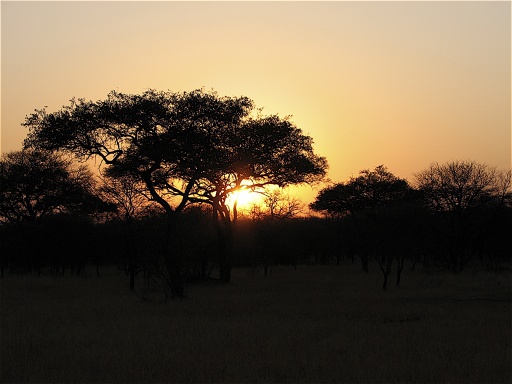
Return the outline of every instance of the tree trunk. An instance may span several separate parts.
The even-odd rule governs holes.
[[[391,271],[393,257],[389,256],[385,254],[381,254],[378,259],[379,261],[379,266],[384,276],[383,289],[385,292],[387,289],[387,283],[389,274]]]
[[[229,210],[226,206],[219,203],[219,201],[215,201],[213,208],[214,221],[218,238],[219,277],[222,282],[230,283],[232,265],[233,249],[234,225],[235,225],[234,221],[231,221]]]
[[[166,255],[164,256],[164,260],[169,278],[169,284],[171,291],[172,298],[177,298],[181,299],[184,298],[184,288],[180,277],[179,268],[177,263],[173,256],[166,252]]]
[[[401,278],[401,274],[403,270],[405,257],[406,256],[402,255],[397,258],[397,279],[396,284],[397,282],[397,288],[400,284]]]
[[[181,299],[184,298],[184,289],[180,275],[180,270],[177,255],[178,251],[177,242],[177,233],[174,215],[168,215],[167,232],[164,253],[163,257],[169,279],[169,284],[171,291],[172,298],[177,298]]]
[[[367,252],[362,252],[361,255],[362,269],[365,273],[369,273],[368,262],[368,255],[365,253]]]
[[[207,256],[206,251],[203,251],[201,255],[200,262],[200,279],[202,280],[206,280],[207,278],[208,259]]]
[[[383,290],[386,291],[387,289],[387,285],[388,277],[389,273],[388,273],[383,270],[384,277],[383,286]]]
[[[164,208],[167,219],[167,223],[165,245],[163,252],[163,259],[168,275],[171,294],[173,298],[184,298],[184,288],[181,280],[179,264],[177,258],[177,254],[178,250],[176,246],[177,235],[176,224],[176,215],[185,207],[187,199],[184,197],[178,207],[174,210],[166,200],[156,192],[154,184],[153,184],[151,172],[146,172],[140,175],[148,188],[152,198]],[[186,197],[192,187],[194,180],[191,180],[187,188]]]

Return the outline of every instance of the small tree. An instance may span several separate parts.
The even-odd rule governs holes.
[[[263,198],[261,202],[259,203],[252,204],[250,208],[250,216],[254,219],[258,219],[279,220],[293,218],[300,214],[304,213],[305,205],[299,198],[293,196],[279,188],[275,189],[262,191]]]
[[[142,265],[139,255],[140,251],[140,246],[143,242],[137,229],[139,222],[153,211],[155,206],[144,193],[144,189],[140,181],[130,174],[124,174],[116,175],[110,168],[110,172],[105,171],[101,179],[102,183],[99,190],[103,200],[108,202],[116,207],[115,214],[123,229],[123,243],[126,254],[121,258],[123,267],[129,273],[130,279],[130,290],[135,291],[135,278],[139,271]]]

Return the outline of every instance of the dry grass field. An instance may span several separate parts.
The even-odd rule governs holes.
[[[356,266],[324,267],[276,267],[269,278],[251,274],[245,269],[234,270],[232,285],[221,285],[212,283],[189,286],[187,300],[158,303],[145,301],[129,291],[127,278],[113,270],[98,277],[91,271],[87,277],[47,277],[7,275],[1,282],[1,382],[65,382],[196,383],[219,382],[309,382],[462,383],[508,383],[512,381],[511,318],[511,273],[501,274],[427,275],[420,272],[405,271],[400,289],[391,285],[386,293],[381,290],[381,277],[377,265],[371,265],[370,275],[363,275]]]

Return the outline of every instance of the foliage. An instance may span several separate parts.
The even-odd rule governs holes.
[[[132,175],[142,182],[149,197],[162,206],[168,216],[167,247],[164,256],[175,296],[183,296],[179,280],[179,255],[171,253],[176,236],[176,214],[192,203],[206,203],[212,206],[219,239],[219,252],[223,280],[229,281],[232,228],[230,208],[225,204],[229,194],[242,188],[242,181],[248,181],[252,190],[272,183],[280,186],[317,181],[325,175],[327,164],[325,159],[314,154],[311,139],[287,119],[281,119],[277,116],[250,117],[254,102],[246,97],[220,97],[217,93],[198,90],[186,93],[159,92],[150,89],[141,95],[128,95],[112,91],[104,101],[88,102],[82,99],[72,100],[70,105],[52,114],[43,109],[27,117],[24,125],[31,129],[24,146],[30,147],[67,150],[83,158],[98,155],[113,173]]]
[[[384,276],[383,289],[387,288],[387,279],[391,269],[393,258],[398,256],[398,269],[397,284],[399,284],[404,258],[404,253],[398,249],[400,244],[404,244],[402,237],[410,217],[403,208],[406,203],[413,201],[414,196],[413,191],[406,181],[395,176],[382,165],[372,170],[362,170],[357,178],[351,178],[348,182],[335,184],[320,191],[316,199],[309,207],[314,210],[328,213],[331,217],[350,221],[356,241],[356,248],[361,257],[363,271],[368,272],[368,257],[372,255],[376,256]]]
[[[275,189],[267,190],[260,192],[263,196],[262,202],[258,203],[252,204],[250,208],[249,215],[252,219],[259,220],[265,219],[276,220],[289,219],[305,213],[304,204],[299,198],[292,196],[289,192],[285,192],[280,187]]]
[[[511,206],[512,190],[512,171],[500,172],[495,168],[471,161],[454,161],[444,164],[432,163],[429,168],[415,175],[417,188],[421,191],[426,205],[438,220],[438,224],[435,232],[437,239],[444,247],[447,253],[448,265],[453,272],[461,271],[476,253],[484,252],[491,242],[499,242],[490,230],[497,231],[496,223],[500,222],[499,226],[510,231],[512,227],[511,223],[504,211],[509,210]]]
[[[347,214],[354,214],[355,212],[368,211],[388,207],[409,197],[411,190],[406,180],[398,178],[388,171],[386,167],[381,165],[376,167],[373,171],[367,169],[360,171],[359,177],[353,177],[347,182],[337,183],[320,191],[314,202],[310,204],[310,208],[316,211],[325,212],[331,215],[341,217]]]
[[[512,172],[501,172],[492,167],[471,161],[454,161],[443,164],[433,163],[427,169],[415,174],[417,188],[422,191],[425,200],[431,209],[438,212],[449,212],[460,217],[469,214],[473,210],[485,206],[510,204],[512,197]]]
[[[76,166],[62,155],[43,150],[25,149],[26,150],[8,153],[3,156],[0,162],[0,222],[17,223],[24,221],[38,221],[52,214],[65,212],[69,213],[92,212],[109,208],[95,194],[95,183],[91,172],[84,166]]]
[[[2,271],[8,266],[11,271],[24,272],[35,272],[39,274],[50,274],[56,276],[62,275],[66,272],[78,275],[85,265],[93,263],[102,243],[98,241],[100,237],[99,228],[88,218],[82,215],[62,214],[56,214],[41,218],[38,222],[28,221],[0,226],[1,254],[1,263]]]

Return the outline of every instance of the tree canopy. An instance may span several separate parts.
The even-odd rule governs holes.
[[[57,149],[70,152],[82,158],[98,156],[111,173],[134,175],[145,186],[147,195],[163,207],[169,219],[169,232],[173,224],[173,217],[191,203],[210,203],[219,226],[219,235],[230,231],[231,213],[225,202],[229,194],[243,188],[255,189],[271,184],[282,186],[321,180],[325,175],[328,161],[314,153],[311,138],[306,135],[287,118],[254,114],[254,102],[246,97],[221,97],[215,91],[207,92],[200,90],[178,93],[149,90],[140,95],[111,92],[106,99],[95,102],[72,98],[69,105],[56,112],[48,113],[44,108],[26,117],[24,125],[30,129],[24,146],[53,150]]]
[[[146,184],[153,198],[162,204],[160,197],[167,194],[184,197],[183,206],[189,197],[194,197],[195,201],[212,201],[214,197],[224,196],[241,187],[241,182],[248,179],[252,188],[269,184],[283,185],[311,182],[321,179],[325,174],[327,163],[325,159],[314,154],[310,137],[306,135],[287,118],[282,119],[277,116],[251,116],[254,106],[254,102],[246,97],[220,97],[217,93],[200,90],[182,93],[163,92],[149,90],[140,95],[130,95],[112,91],[105,100],[96,102],[72,99],[70,105],[55,113],[47,113],[44,108],[27,117],[24,124],[30,131],[25,143],[26,147],[67,150],[83,158],[99,156],[105,164],[139,176]]]
[[[6,222],[37,221],[52,214],[66,212],[89,212],[103,208],[103,202],[95,196],[94,180],[91,171],[85,166],[74,166],[72,162],[60,154],[42,150],[26,149],[5,154],[0,161],[0,220]]]
[[[453,161],[444,164],[434,163],[424,170],[415,174],[416,187],[421,191],[425,204],[435,216],[440,218],[437,228],[437,241],[444,245],[448,254],[449,267],[454,272],[461,271],[468,263],[476,252],[484,253],[491,243],[500,243],[501,239],[496,239],[492,232],[499,232],[503,228],[510,232],[510,220],[505,213],[507,208],[511,208],[512,196],[512,171],[499,171],[494,167],[472,161]]]
[[[359,177],[353,177],[347,182],[337,183],[320,191],[314,202],[310,204],[310,208],[316,211],[325,212],[334,216],[342,216],[349,213],[354,215],[354,212],[386,207],[402,201],[410,195],[411,189],[406,180],[397,177],[387,170],[385,166],[381,165],[372,170],[367,169],[360,171]]]
[[[500,172],[496,168],[472,161],[453,161],[444,164],[434,163],[424,170],[415,174],[415,179],[418,189],[421,190],[429,207],[438,212],[449,212],[459,215],[463,215],[479,207],[494,205],[510,204],[512,196],[511,188],[512,182],[512,172]]]

